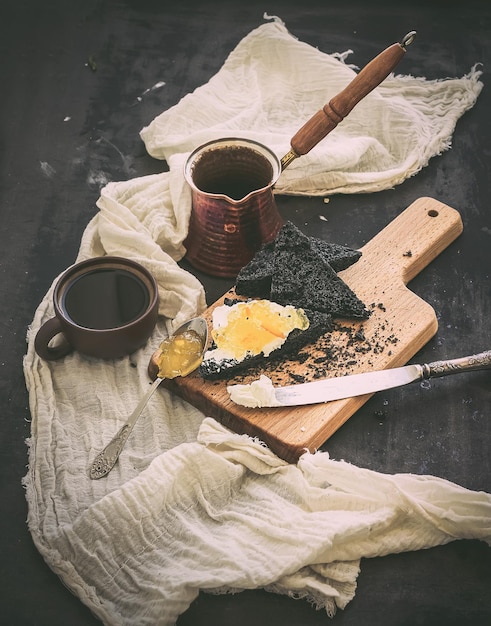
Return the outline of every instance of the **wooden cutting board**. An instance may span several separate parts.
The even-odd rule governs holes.
[[[432,198],[423,197],[413,203],[361,249],[362,257],[352,266],[339,274],[373,313],[365,322],[340,320],[338,329],[331,332],[306,349],[310,357],[305,361],[287,361],[271,370],[263,370],[277,384],[294,384],[296,375],[314,381],[313,373],[321,368],[322,377],[338,376],[404,365],[436,333],[438,326],[436,316],[432,307],[405,286],[461,233],[463,228],[459,212]],[[248,409],[231,403],[226,388],[228,382],[206,381],[196,374],[168,382],[168,387],[202,411],[236,432],[256,437],[264,442],[280,457],[289,462],[295,462],[306,449],[313,452],[320,446],[366,402],[372,394],[315,405],[283,408]],[[235,296],[232,290],[214,304],[203,314],[210,323],[213,309],[223,303],[224,298]],[[251,375],[234,377],[233,383],[252,382],[261,372],[257,370]]]

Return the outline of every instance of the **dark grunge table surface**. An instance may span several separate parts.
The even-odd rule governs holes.
[[[56,275],[74,262],[84,228],[97,211],[95,204],[103,184],[162,171],[166,165],[148,157],[138,132],[156,116],[214,75],[239,40],[263,22],[263,12],[281,17],[293,35],[327,53],[353,49],[350,61],[361,67],[385,47],[413,29],[419,34],[400,72],[430,79],[465,76],[476,62],[482,62],[484,88],[475,106],[458,121],[450,150],[432,159],[424,170],[392,190],[371,194],[332,197],[326,208],[322,198],[278,197],[280,213],[314,235],[320,213],[327,215],[331,240],[359,248],[419,196],[431,196],[460,211],[465,233],[410,283],[410,288],[435,308],[439,322],[439,332],[411,361],[418,362],[461,356],[491,347],[491,305],[490,132],[491,4],[485,0],[458,3],[407,0],[403,2],[303,0],[172,2],[160,0],[2,0],[0,7],[0,112],[0,208],[2,244],[0,248],[1,426],[0,434],[1,488],[1,622],[7,626],[91,626],[99,623],[85,606],[65,588],[36,551],[26,525],[27,508],[21,480],[26,472],[30,414],[22,370],[26,331],[35,310]],[[432,474],[475,490],[491,491],[490,372],[480,372],[435,382],[429,389],[409,388],[376,394],[324,446],[332,457],[382,472]],[[491,550],[481,541],[458,541],[438,548],[363,561],[356,596],[344,611],[339,611],[332,623],[338,626],[490,625],[491,621]],[[332,622],[306,603],[256,590],[228,596],[201,595],[179,621],[179,626],[222,625],[318,625]],[[232,281],[201,276],[210,304],[229,287]],[[166,87],[141,96],[145,89],[163,80]]]

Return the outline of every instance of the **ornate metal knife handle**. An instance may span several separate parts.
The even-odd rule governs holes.
[[[491,369],[491,350],[486,351],[473,355],[450,360],[444,360],[422,365],[424,379],[439,377],[470,371],[486,369]]]

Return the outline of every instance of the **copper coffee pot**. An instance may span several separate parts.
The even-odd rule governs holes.
[[[185,165],[184,175],[192,190],[192,207],[188,235],[184,243],[187,250],[187,259],[197,269],[212,275],[226,277],[235,277],[242,267],[248,263],[263,244],[273,240],[283,224],[274,199],[273,188],[283,170],[296,158],[306,154],[335,128],[351,111],[355,105],[383,81],[402,59],[408,46],[414,39],[415,31],[411,31],[398,43],[391,45],[366,65],[348,85],[300,128],[291,140],[291,150],[280,160],[269,148],[252,140],[236,138],[225,138],[209,142],[199,147],[191,153]]]

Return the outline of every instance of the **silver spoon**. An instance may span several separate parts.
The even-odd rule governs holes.
[[[200,365],[208,340],[208,329],[206,320],[202,318],[194,318],[177,329],[161,346],[163,360],[156,378],[145,395],[144,395],[127,421],[104,449],[98,453],[91,465],[89,473],[91,479],[98,479],[107,475],[115,465],[137,421],[150,398],[163,380],[187,375],[193,371]],[[193,348],[191,355],[183,353],[179,350],[179,345],[183,346],[183,342]],[[196,339],[200,340],[198,346],[193,343]],[[171,364],[172,358],[176,360]]]

